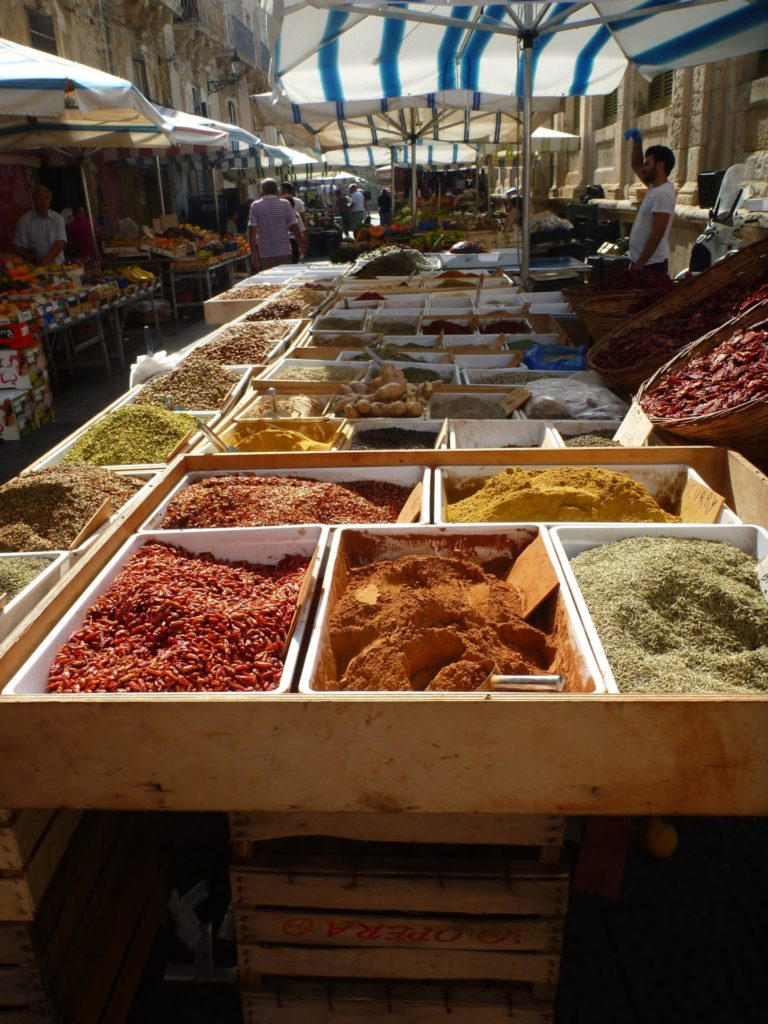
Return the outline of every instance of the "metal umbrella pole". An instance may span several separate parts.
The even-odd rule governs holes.
[[[522,53],[523,69],[523,158],[522,181],[522,242],[520,274],[527,288],[530,283],[530,234],[531,212],[531,171],[532,151],[531,128],[533,73],[532,59],[533,53],[533,35],[525,35],[523,39]]]
[[[166,208],[162,177],[160,163],[160,157],[156,153],[155,158],[156,171],[160,202],[162,215],[165,216],[166,212]]]
[[[412,108],[410,112],[411,128],[411,192],[412,214],[412,229],[415,233],[418,217],[417,210],[417,182],[416,149],[417,137],[415,127],[415,112]]]
[[[80,162],[80,172],[81,182],[90,230],[94,246],[95,253],[99,252],[97,240],[95,231],[93,214],[85,166],[85,157]]]
[[[217,231],[221,230],[217,187],[215,175],[215,168],[213,164],[211,164],[211,175],[213,196],[215,211]]]

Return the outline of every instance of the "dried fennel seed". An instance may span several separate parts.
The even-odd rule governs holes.
[[[768,604],[759,587],[755,559],[729,544],[680,538],[636,537],[591,549],[576,556],[571,563],[621,693],[670,693],[693,692],[718,693],[764,693],[768,688]]]
[[[21,557],[17,558],[0,558],[0,594],[5,594],[8,601],[12,599],[41,573],[52,564],[50,560],[41,558],[30,558]]]
[[[195,421],[192,417],[153,406],[132,404],[121,406],[105,416],[92,426],[68,451],[61,462],[68,464],[86,463],[103,466],[162,463],[186,434],[195,428]]]

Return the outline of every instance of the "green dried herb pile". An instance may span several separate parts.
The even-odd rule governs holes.
[[[88,463],[94,465],[133,465],[163,463],[179,442],[195,425],[194,419],[187,415],[148,405],[127,404],[116,409],[99,420],[69,449],[61,462],[68,464]]]
[[[570,561],[621,693],[765,693],[768,689],[768,602],[760,590],[755,559],[728,543],[665,537],[636,537],[586,550]]]

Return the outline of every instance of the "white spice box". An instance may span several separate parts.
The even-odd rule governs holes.
[[[26,616],[30,614],[45,594],[54,587],[66,573],[72,563],[72,553],[63,551],[42,551],[40,552],[24,552],[0,553],[0,565],[3,561],[18,558],[34,558],[43,560],[49,563],[42,571],[0,609],[0,641],[12,632]]]
[[[548,599],[557,603],[552,616],[558,627],[557,632],[568,646],[574,671],[566,678],[567,691],[585,694],[606,692],[606,688],[546,531],[536,526],[512,526],[501,530],[495,525],[440,527],[356,527],[340,528],[333,533],[320,591],[320,600],[298,684],[299,693],[337,692],[322,684],[322,679],[331,677],[336,666],[330,646],[329,627],[330,614],[346,589],[349,568],[375,561],[393,560],[406,555],[456,556],[457,550],[462,558],[481,563],[507,556],[514,559],[534,540],[541,536],[548,557],[560,584],[557,595]],[[408,699],[414,696],[425,697],[425,692],[378,692],[379,697],[390,699]],[[489,694],[488,700],[518,700],[518,694]],[[477,693],[452,693],[450,699],[475,698]],[[343,691],[346,696],[370,696],[370,691]],[[436,691],[432,696],[438,700],[444,695]]]
[[[760,561],[768,558],[768,531],[760,527],[741,525],[649,524],[623,524],[597,525],[581,524],[554,527],[549,531],[553,548],[609,692],[620,693],[614,675],[590,613],[570,564],[576,555],[601,545],[617,542],[632,537],[667,537],[681,539],[693,539],[719,543],[729,543]]]
[[[503,420],[487,420],[453,419],[449,421],[448,440],[448,447],[452,449],[479,449],[519,447],[550,448],[560,447],[553,433],[544,421],[531,421],[515,419]]]
[[[84,622],[88,611],[98,597],[107,591],[122,568],[136,550],[152,539],[179,546],[194,553],[210,553],[216,558],[265,565],[276,565],[286,556],[301,555],[311,559],[308,570],[310,577],[306,595],[297,611],[298,618],[286,654],[283,673],[278,687],[269,694],[284,693],[289,690],[298,664],[298,658],[309,619],[309,612],[328,538],[328,528],[319,526],[230,530],[198,530],[137,534],[125,543],[40,644],[35,653],[11,679],[0,696],[44,694],[51,665],[59,649]],[[241,693],[216,693],[217,699],[228,696],[237,699]],[[138,697],[153,698],[153,693],[133,693]],[[179,698],[187,695],[177,692]]]

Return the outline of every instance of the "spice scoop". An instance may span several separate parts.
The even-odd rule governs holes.
[[[478,689],[502,693],[530,692],[537,693],[561,693],[564,689],[565,681],[563,675],[505,675],[492,671]]]
[[[238,449],[230,445],[224,441],[208,427],[204,420],[197,418],[195,424],[204,435],[219,451],[229,453],[237,453]]]

